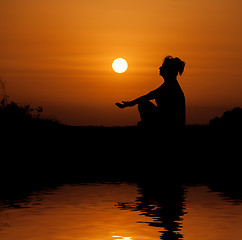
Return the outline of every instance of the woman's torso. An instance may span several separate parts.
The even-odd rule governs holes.
[[[185,107],[185,99],[184,94],[178,82],[176,81],[172,81],[174,82],[165,82],[158,88],[157,95],[155,99],[156,102],[160,113],[161,119],[166,125],[179,126],[184,126],[185,124],[185,116],[186,112]]]

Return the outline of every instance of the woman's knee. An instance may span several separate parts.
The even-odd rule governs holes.
[[[150,108],[152,104],[150,101],[142,101],[142,102],[138,104],[138,110],[140,111],[144,111],[148,109],[150,109]]]

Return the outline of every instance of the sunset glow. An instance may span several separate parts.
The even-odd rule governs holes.
[[[196,124],[207,123],[212,118],[220,115],[225,111],[234,107],[242,107],[242,101],[241,95],[242,89],[242,35],[241,31],[242,17],[241,13],[242,1],[236,0],[212,1],[208,0],[198,1],[191,0],[179,1],[152,1],[125,0],[120,3],[112,0],[98,1],[100,0],[84,1],[13,0],[0,2],[0,76],[6,83],[6,90],[11,100],[36,106],[42,106],[45,114],[51,117],[55,117],[64,123],[75,125],[92,125],[117,126],[135,125],[139,119],[136,109],[120,111],[113,103],[124,100],[131,100],[156,88],[162,83],[162,79],[158,74],[159,68],[165,56],[169,55],[180,58],[187,63],[183,76],[178,79],[186,97],[187,113],[187,124]],[[113,60],[118,57],[123,57],[128,61],[129,67],[125,74],[117,74],[111,67]]]

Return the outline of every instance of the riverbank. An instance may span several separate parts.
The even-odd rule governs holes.
[[[240,132],[230,132],[228,129],[223,131],[211,128],[208,126],[187,126],[182,132],[158,132],[154,130],[150,130],[140,129],[136,127],[85,127],[60,126],[56,127],[23,129],[9,129],[2,134],[2,142],[1,164],[4,170],[1,179],[7,174],[12,179],[18,178],[18,182],[27,177],[27,181],[33,181],[30,179],[48,179],[52,180],[61,178],[70,179],[94,178],[129,178],[159,176],[164,177],[171,176],[175,178],[200,178],[202,179],[215,176],[221,178],[223,178],[228,175],[235,177],[232,171],[236,172],[240,166],[239,154],[241,142],[239,136]]]
[[[182,132],[160,132],[153,130],[140,129],[136,127],[77,127],[60,125],[55,127],[13,128],[3,130],[1,136],[1,153],[0,198],[20,198],[40,189],[48,187],[55,187],[64,184],[99,182],[138,182],[167,185],[180,184],[205,184],[218,191],[223,192],[230,196],[234,196],[239,200],[242,196],[242,180],[240,166],[241,132],[231,132],[228,128],[223,131],[206,126],[187,126]]]

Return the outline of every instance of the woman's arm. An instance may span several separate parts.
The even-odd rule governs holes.
[[[144,101],[148,101],[154,99],[156,95],[156,91],[157,89],[153,91],[152,91],[147,94],[140,97],[131,101],[122,101],[122,103],[116,103],[114,104],[120,108],[131,107],[132,107]]]

